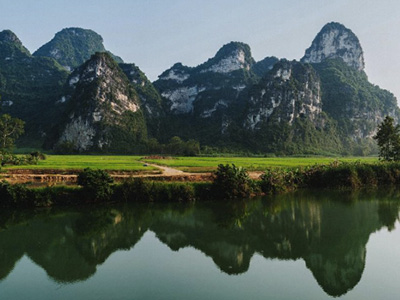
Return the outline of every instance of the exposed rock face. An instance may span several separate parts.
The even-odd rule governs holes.
[[[236,109],[239,103],[245,104],[240,97],[242,91],[256,83],[259,78],[253,71],[252,67],[255,63],[248,45],[237,42],[232,42],[223,46],[212,58],[196,67],[188,67],[178,63],[162,73],[154,84],[165,100],[166,116],[164,136],[167,140],[175,135],[188,139],[194,138],[203,143],[219,141],[221,137],[237,114],[241,114],[241,108]],[[268,68],[268,66],[260,65],[260,70]]]
[[[160,95],[153,85],[148,79],[144,73],[134,64],[119,64],[119,66],[125,74],[133,87],[139,96],[144,115],[146,119],[146,123],[149,135],[154,137],[159,135],[161,127],[162,126],[161,121],[165,115],[165,113],[162,104],[162,100]]]
[[[252,83],[251,79],[251,75],[246,77],[245,74],[251,72],[250,70],[254,62],[248,45],[236,42],[231,42],[221,48],[213,58],[195,68],[191,68],[178,63],[160,75],[155,84],[162,96],[168,100],[171,114],[190,114],[194,113],[199,116],[210,117],[216,109],[216,103],[223,101],[225,102],[236,99],[239,92]],[[214,94],[219,94],[222,96],[211,101],[205,101],[201,99],[209,98],[208,93],[213,93],[215,98],[219,96]],[[225,99],[224,95],[229,94],[229,99]],[[204,102],[208,102],[203,108]]]
[[[271,119],[281,122],[287,123],[291,125],[296,118],[306,118],[312,121],[317,120],[322,111],[322,105],[319,79],[312,67],[294,61],[290,62],[285,60],[282,60],[274,66],[273,70],[264,77],[261,82],[252,88],[248,111],[246,115],[245,126],[252,130],[260,129],[261,123],[266,123]]]
[[[103,38],[94,31],[80,28],[66,28],[59,32],[58,32],[52,40],[38,49],[33,55],[36,56],[42,56],[54,58],[57,61],[69,71],[70,71],[82,64],[97,52],[107,52],[103,44]],[[113,58],[119,63],[123,62],[121,58],[110,53]]]
[[[229,73],[233,71],[241,69],[245,69],[249,70],[250,66],[248,62],[246,62],[246,55],[243,49],[236,49],[231,52],[228,56],[221,59],[216,63],[211,65],[209,68],[201,70],[202,73],[208,72],[223,73]]]
[[[170,69],[166,71],[161,75],[159,76],[159,80],[172,80],[181,83],[190,77],[190,73],[192,68],[185,66],[184,66],[180,63],[175,63]]]
[[[139,97],[123,72],[111,57],[105,53],[96,53],[92,58],[70,75],[67,85],[68,94],[62,98],[68,100],[70,107],[70,114],[59,140],[58,145],[68,144],[78,151],[86,151],[92,149],[102,150],[112,148],[117,144],[123,142],[118,139],[126,139],[133,143],[146,136],[146,131]]]
[[[348,65],[360,71],[365,69],[363,51],[356,35],[352,31],[341,24],[333,22],[324,26],[313,41],[311,46],[306,50],[305,55],[301,60],[302,62],[309,63],[319,63],[327,59],[336,58],[340,58]]]

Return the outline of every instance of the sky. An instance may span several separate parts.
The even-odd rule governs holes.
[[[80,27],[94,30],[103,37],[106,49],[123,58],[125,62],[134,63],[153,81],[164,71],[177,62],[190,66],[195,66],[214,56],[218,49],[231,41],[238,41],[246,43],[251,47],[253,57],[257,61],[269,56],[299,60],[323,26],[330,21],[340,22],[355,33],[358,37],[364,52],[366,66],[365,70],[371,82],[394,93],[400,101],[400,85],[398,71],[400,67],[400,0],[256,0],[66,0],[0,0],[0,30],[9,29],[16,33],[22,42],[32,53],[42,45],[51,40],[58,31],[68,27]]]

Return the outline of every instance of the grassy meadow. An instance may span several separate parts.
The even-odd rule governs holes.
[[[234,164],[239,167],[243,167],[249,171],[263,171],[268,168],[274,167],[281,168],[308,166],[318,164],[327,164],[336,160],[344,162],[352,162],[357,161],[374,163],[378,161],[378,157],[345,157],[341,158],[327,157],[275,157],[271,158],[257,157],[173,157],[165,159],[159,159],[145,158],[142,156],[124,156],[102,155],[47,155],[47,159],[39,161],[37,165],[28,165],[6,166],[2,169],[6,169],[59,170],[81,170],[85,168],[99,169],[113,171],[134,171],[141,172],[158,170],[151,166],[144,166],[144,162],[175,168],[187,172],[210,172],[216,170],[219,164]]]
[[[47,155],[45,160],[39,160],[37,165],[27,165],[5,166],[5,169],[29,169],[36,170],[41,169],[64,170],[81,170],[85,168],[120,171],[153,171],[158,169],[150,166],[143,166],[143,162],[140,162],[141,156],[123,156],[89,155]]]

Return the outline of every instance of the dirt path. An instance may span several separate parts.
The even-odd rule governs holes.
[[[157,168],[161,170],[162,172],[162,174],[158,174],[156,175],[163,176],[175,176],[191,174],[192,173],[186,173],[180,170],[172,168],[165,166],[155,164],[147,163],[143,162],[143,164]],[[142,175],[145,176],[147,175]]]
[[[162,172],[160,173],[154,173],[140,174],[121,172],[113,172],[109,175],[116,181],[121,181],[125,179],[133,177],[148,178],[152,178],[156,180],[175,181],[210,181],[212,178],[212,172],[200,173],[192,173],[186,172],[170,167],[147,163],[143,162],[143,164],[157,168]],[[53,169],[53,172],[45,173],[45,170],[41,173],[17,172],[13,172],[2,174],[0,174],[0,180],[4,179],[13,184],[16,183],[24,183],[31,182],[46,185],[51,185],[60,183],[73,184],[77,182],[77,174],[57,174]],[[263,172],[248,172],[251,179],[258,179]]]

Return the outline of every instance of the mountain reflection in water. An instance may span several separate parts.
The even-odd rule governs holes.
[[[0,281],[5,279],[12,271],[18,260],[25,255],[45,270],[54,281],[65,283],[86,280],[96,273],[97,266],[105,262],[110,255],[117,250],[133,248],[147,231],[153,231],[158,239],[174,251],[189,246],[199,250],[212,259],[219,269],[228,274],[241,274],[248,270],[252,256],[256,253],[268,259],[292,260],[303,259],[318,283],[326,293],[332,296],[342,295],[355,287],[360,280],[365,266],[366,247],[370,234],[384,227],[392,230],[399,215],[400,200],[397,192],[386,192],[382,196],[378,191],[369,193],[329,192],[310,192],[304,191],[293,194],[243,202],[225,203],[169,204],[144,204],[108,206],[61,210],[57,209],[34,212],[6,211],[0,212]]]

